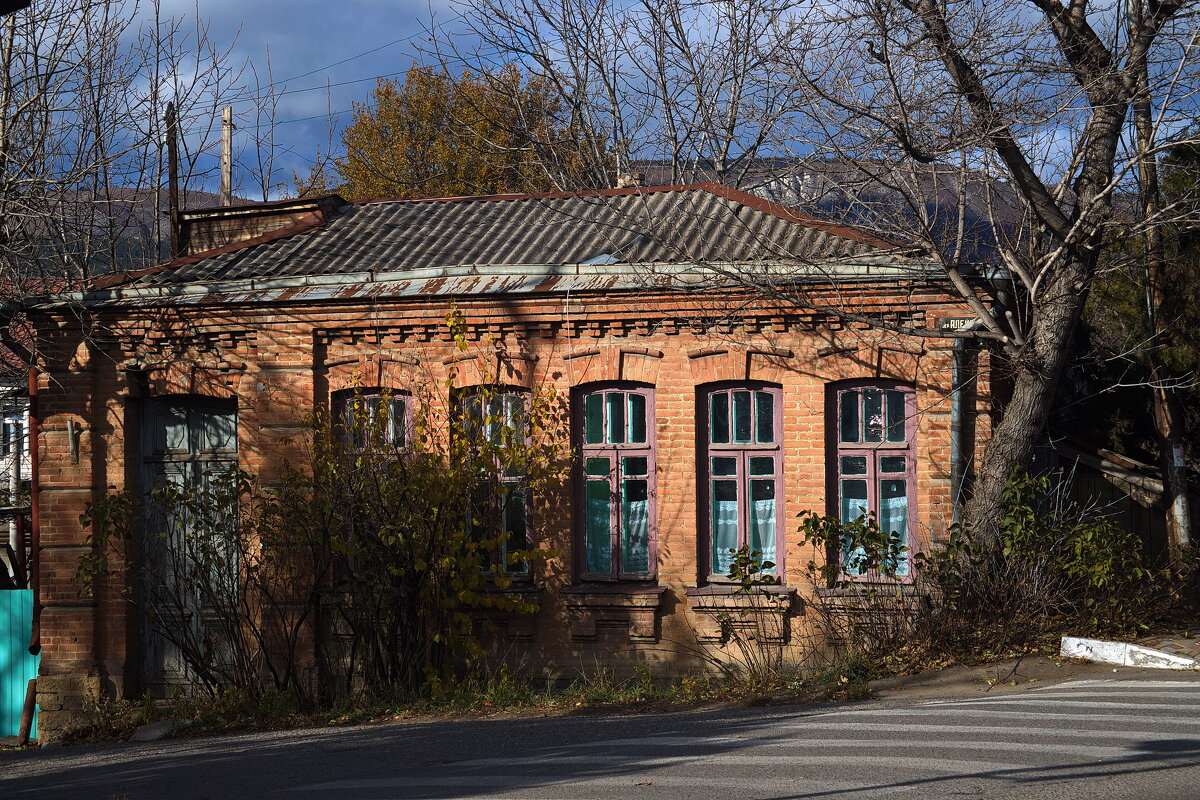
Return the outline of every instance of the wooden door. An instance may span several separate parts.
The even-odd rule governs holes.
[[[222,641],[211,608],[205,608],[199,593],[189,583],[196,567],[187,561],[189,549],[181,545],[189,524],[185,513],[166,513],[152,504],[144,522],[141,600],[141,659],[143,687],[150,689],[156,697],[169,697],[177,686],[189,686],[192,676],[179,647],[174,642],[175,637],[190,637],[194,642]],[[236,402],[193,396],[170,396],[147,401],[142,428],[142,487],[145,493],[170,482],[189,492],[206,486],[215,476],[237,468]],[[224,580],[236,581],[236,566],[231,566]],[[171,637],[163,634],[163,627],[173,632]]]

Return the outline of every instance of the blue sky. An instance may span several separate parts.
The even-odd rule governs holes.
[[[275,137],[283,173],[288,179],[293,168],[304,175],[319,146],[324,151],[331,135],[326,112],[333,109],[333,147],[339,146],[338,130],[349,121],[352,102],[364,100],[374,86],[374,76],[403,72],[420,57],[419,48],[432,18],[442,25],[456,16],[444,0],[337,0],[162,0],[164,14],[199,17],[210,22],[209,36],[216,44],[233,44],[232,61],[252,65],[266,84],[268,50],[273,81],[281,92],[276,118]],[[242,149],[246,161],[253,107],[245,102],[233,102],[235,121],[242,129],[235,133],[235,150]],[[239,194],[252,198],[255,190],[249,177],[235,174],[234,181]]]

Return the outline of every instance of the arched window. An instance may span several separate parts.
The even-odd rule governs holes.
[[[735,550],[744,547],[761,554],[762,561],[776,564],[763,572],[782,576],[780,565],[783,551],[782,440],[782,395],[779,387],[757,382],[712,384],[699,390],[698,399],[703,457],[700,467],[703,515],[708,544],[706,562],[710,580],[719,581],[727,579]]]
[[[836,509],[830,509],[844,521],[849,521],[872,514],[883,532],[900,534],[901,544],[910,548],[914,532],[916,504],[915,459],[915,394],[912,388],[895,382],[877,381],[836,384],[829,388],[829,416],[834,435],[829,447],[831,475],[836,475]],[[907,556],[893,566],[897,575],[907,575],[909,564]],[[844,564],[850,562],[852,554],[844,549],[840,556]]]
[[[577,479],[577,545],[580,577],[593,580],[647,580],[656,574],[656,509],[654,388],[619,382],[576,388],[572,398],[574,443],[580,455]]]

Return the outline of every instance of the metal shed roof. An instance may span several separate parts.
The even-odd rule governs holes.
[[[124,285],[143,287],[287,277],[332,275],[467,266],[688,263],[786,261],[824,261],[879,254],[896,246],[863,232],[823,221],[715,183],[683,187],[662,187],[570,193],[382,201],[347,204],[323,224],[287,237],[170,263]]]

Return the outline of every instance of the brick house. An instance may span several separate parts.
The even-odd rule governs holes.
[[[778,564],[788,627],[804,626],[803,599],[814,591],[802,567],[817,554],[799,546],[795,519],[805,509],[838,514],[866,507],[920,550],[939,538],[954,518],[954,487],[966,480],[976,441],[987,435],[987,371],[980,368],[969,391],[953,391],[967,363],[953,340],[900,335],[877,324],[949,325],[970,315],[922,253],[714,184],[553,194],[348,203],[337,197],[192,212],[184,219],[188,255],[150,270],[115,276],[75,294],[46,296],[26,308],[39,333],[35,428],[41,729],[53,738],[92,695],[136,695],[158,679],[148,673],[134,607],[110,590],[83,599],[70,579],[87,544],[78,520],[87,503],[112,488],[135,486],[166,463],[233,463],[268,476],[303,414],[329,406],[354,385],[408,396],[415,380],[444,380],[459,356],[443,322],[452,302],[463,313],[472,338],[492,337],[506,396],[548,384],[571,403],[574,466],[564,498],[531,498],[529,545],[556,551],[516,587],[542,607],[535,617],[513,617],[500,626],[504,644],[553,676],[583,667],[682,669],[693,651],[720,638],[715,616],[740,602],[723,580],[729,548],[750,543]],[[452,389],[468,393],[479,374],[458,363]],[[624,513],[610,499],[619,488],[628,503]]]

